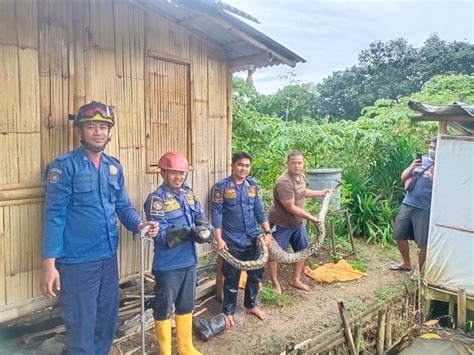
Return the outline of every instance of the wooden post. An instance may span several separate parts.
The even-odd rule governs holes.
[[[354,253],[356,253],[356,251],[353,236],[352,228],[348,209],[345,209],[345,215],[347,226],[349,238],[351,245],[353,254]]]
[[[356,324],[354,330],[354,338],[355,348],[356,354],[359,354],[360,349],[360,345],[362,337],[362,329],[363,329],[360,324]]]
[[[386,312],[384,309],[380,309],[378,313],[377,328],[377,337],[376,350],[376,354],[382,354],[384,349],[385,333],[385,326]]]
[[[348,322],[346,315],[345,307],[342,300],[338,300],[337,302],[339,311],[342,321],[345,335],[351,354],[356,355],[356,349],[352,335],[349,323]]]
[[[457,299],[457,328],[462,330],[465,331],[466,319],[466,290],[461,288],[458,288]]]
[[[438,130],[439,134],[447,134],[447,123],[449,122],[445,121],[439,121],[438,124]]]
[[[392,344],[392,313],[389,308],[386,314],[386,318],[385,337],[385,348],[387,349],[391,348]]]
[[[217,256],[216,269],[216,298],[218,302],[223,302],[223,289],[224,277],[222,272],[223,258],[219,255]]]
[[[448,297],[449,297],[449,303],[448,314],[452,317],[454,318],[454,309],[456,298],[455,296],[450,294]]]
[[[336,248],[335,233],[334,222],[332,218],[329,221],[331,237],[332,249],[332,255],[335,255],[336,251],[335,246]]]

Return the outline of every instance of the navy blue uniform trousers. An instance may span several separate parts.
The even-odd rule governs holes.
[[[238,288],[241,274],[241,270],[237,269],[226,262],[224,262],[222,269],[223,275],[225,279],[223,289],[224,287],[223,313],[227,315],[232,315],[235,313],[237,298]],[[259,284],[263,277],[263,268],[247,271],[247,280],[245,288],[244,301],[244,307],[251,309],[257,307],[257,300]],[[259,255],[258,248],[254,245],[243,248],[228,244],[229,253],[238,259],[244,261],[258,259]]]
[[[68,348],[68,354],[105,355],[109,353],[116,330],[119,304],[119,281],[117,259],[116,255],[108,259],[94,262],[75,264],[56,263],[60,274],[61,288],[60,295],[61,315],[66,328],[66,332]]]

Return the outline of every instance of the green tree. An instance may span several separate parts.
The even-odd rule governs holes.
[[[437,34],[433,34],[427,39],[422,47],[418,49],[409,44],[406,39],[400,38],[386,42],[377,41],[370,44],[368,49],[361,51],[358,64],[342,71],[335,71],[321,83],[317,85],[317,98],[315,107],[318,117],[327,117],[334,120],[343,119],[357,119],[361,112],[362,108],[381,98],[396,100],[422,89],[424,84],[428,82],[433,76],[441,74],[464,74],[471,75],[474,71],[474,45],[467,42],[447,42],[440,39]]]
[[[262,113],[281,118],[285,120],[292,120],[301,121],[305,118],[315,117],[316,91],[316,86],[312,83],[293,83],[280,89],[274,95],[260,95],[253,98],[251,102],[258,111]]]

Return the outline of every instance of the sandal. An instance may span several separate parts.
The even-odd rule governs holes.
[[[389,267],[389,270],[394,271],[401,271],[410,272],[411,270],[411,268],[408,268],[401,265],[393,265]]]

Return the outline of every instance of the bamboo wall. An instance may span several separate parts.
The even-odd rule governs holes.
[[[117,123],[112,132],[113,138],[107,149],[108,153],[120,159],[124,167],[128,189],[132,202],[143,215],[143,203],[146,197],[160,182],[155,169],[151,166],[164,151],[174,149],[185,150],[194,168],[188,179],[207,208],[208,193],[213,184],[228,173],[231,120],[230,86],[227,65],[223,53],[195,35],[151,12],[124,1],[100,0],[81,1],[41,0],[1,0],[0,5],[0,106],[3,110],[0,120],[0,311],[39,296],[44,169],[50,160],[77,146],[77,139],[67,118],[68,114],[76,112],[78,106],[91,100],[103,101],[113,106]],[[139,271],[139,244],[122,228],[122,239],[119,251],[122,280]]]

